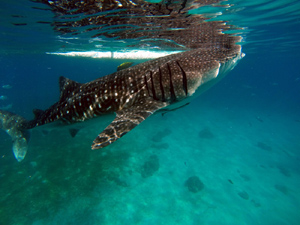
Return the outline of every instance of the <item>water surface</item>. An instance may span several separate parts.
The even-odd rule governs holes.
[[[224,20],[236,27],[243,38],[242,47],[246,56],[226,78],[185,107],[163,115],[155,114],[110,147],[97,151],[90,151],[90,145],[97,134],[102,131],[112,118],[106,117],[94,124],[84,125],[75,138],[71,137],[65,128],[41,128],[32,130],[28,154],[20,164],[16,161],[11,150],[11,138],[3,132],[0,133],[0,161],[0,224],[213,224],[278,224],[299,225],[300,189],[300,170],[299,166],[300,152],[300,81],[299,64],[300,36],[299,32],[300,4],[297,0],[281,1],[258,0],[249,2],[237,0],[191,10],[190,14],[204,14],[211,20]],[[0,107],[21,115],[28,119],[33,118],[32,109],[37,108],[46,109],[59,98],[58,77],[62,75],[80,82],[87,82],[115,71],[124,60],[58,56],[45,53],[77,51],[118,51],[140,49],[155,51],[170,50],[179,50],[180,46],[166,46],[164,42],[147,40],[147,45],[140,45],[141,39],[118,39],[95,35],[98,31],[86,31],[88,27],[79,27],[75,32],[65,33],[56,30],[54,22],[77,21],[88,16],[83,13],[66,17],[54,14],[46,4],[22,0],[13,3],[1,1],[1,35],[0,64],[1,68],[0,95],[8,97],[0,101]],[[194,175],[198,177],[204,186],[198,189],[188,189],[187,180]],[[125,34],[134,28],[124,28]],[[143,60],[132,60],[137,63]]]

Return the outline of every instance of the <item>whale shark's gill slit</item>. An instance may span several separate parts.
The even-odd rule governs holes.
[[[155,89],[154,84],[152,71],[150,71],[150,76],[152,85],[152,89],[153,99],[157,100]]]
[[[178,61],[176,61],[176,62],[182,73],[183,84],[183,88],[186,95],[187,97],[188,93],[187,82],[187,77],[185,72],[181,66],[180,65]]]
[[[173,84],[172,79],[172,74],[171,69],[169,64],[167,62],[167,67],[169,72],[170,86],[171,99],[171,103],[172,102],[176,101],[176,97]]]
[[[159,72],[158,70],[159,74],[159,79],[160,83],[161,95],[162,101],[165,101],[165,97],[164,90],[162,82],[162,72],[159,66]]]
[[[150,96],[149,87],[148,88],[147,78],[145,74],[144,79],[145,86],[146,88],[149,96]]]

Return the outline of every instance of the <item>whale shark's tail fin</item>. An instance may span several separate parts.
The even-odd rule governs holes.
[[[19,162],[23,160],[27,152],[29,139],[30,139],[30,133],[27,129],[23,129],[23,124],[27,123],[26,119],[20,116],[7,111],[1,110],[0,111],[0,129],[4,130],[12,139],[13,144],[12,149],[15,157]]]

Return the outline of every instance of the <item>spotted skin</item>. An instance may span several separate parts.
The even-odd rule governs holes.
[[[92,145],[92,149],[98,149],[109,145],[127,133],[155,112],[171,105],[186,104],[186,100],[193,96],[197,89],[206,89],[234,66],[242,56],[240,45],[235,45],[236,39],[228,39],[230,48],[219,46],[209,48],[197,49],[160,58],[139,64],[103,77],[97,79],[89,83],[81,84],[66,78],[60,76],[60,100],[45,111],[35,110],[36,119],[22,124],[22,129],[29,129],[59,120],[69,123],[79,122],[109,113],[116,112],[116,117],[108,127],[95,138]]]

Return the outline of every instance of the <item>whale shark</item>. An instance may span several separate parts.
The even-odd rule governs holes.
[[[237,37],[227,39],[227,45],[219,44],[209,48],[200,48],[163,57],[145,62],[116,72],[87,83],[80,83],[61,76],[59,79],[60,99],[46,110],[34,109],[35,119],[28,121],[20,116],[2,110],[0,111],[1,127],[13,138],[13,151],[17,160],[20,161],[24,158],[28,147],[28,130],[40,126],[58,121],[61,121],[66,124],[72,124],[77,122],[81,122],[110,113],[115,113],[116,117],[94,140],[91,147],[93,150],[102,148],[111,144],[123,136],[138,125],[143,121],[156,112],[172,110],[182,107],[188,104],[192,99],[212,86],[222,78],[231,70],[244,55],[241,50],[241,46],[236,44],[241,39]]]

